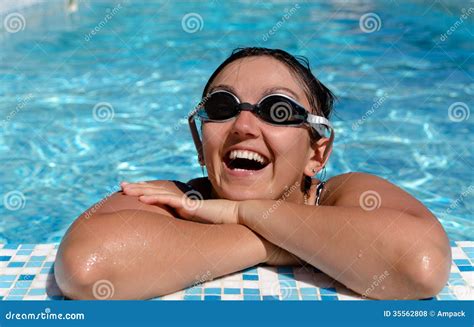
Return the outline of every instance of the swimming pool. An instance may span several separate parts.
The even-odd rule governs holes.
[[[175,2],[80,1],[77,12],[67,13],[62,0],[15,10],[16,17],[3,12],[0,34],[0,119],[3,123],[0,138],[0,187],[3,202],[0,211],[0,243],[37,243],[58,241],[72,221],[88,207],[117,188],[119,182],[158,179],[187,180],[201,175],[185,116],[199,100],[203,86],[214,69],[235,47],[254,45],[279,48],[308,57],[318,77],[335,92],[339,99],[333,119],[336,130],[336,143],[327,172],[328,177],[348,171],[362,171],[377,174],[399,185],[419,199],[438,215],[452,240],[472,240],[473,184],[472,120],[469,116],[474,92],[473,69],[472,12],[460,2],[420,4],[370,1],[302,3],[229,2],[216,0],[201,4]],[[6,25],[7,18],[16,18],[19,25]]]

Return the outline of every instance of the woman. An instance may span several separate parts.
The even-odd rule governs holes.
[[[187,184],[169,181],[155,181],[136,183],[122,183],[122,191],[104,199],[80,216],[69,229],[59,248],[55,269],[56,282],[66,296],[79,299],[99,298],[98,287],[105,282],[111,290],[108,295],[116,299],[146,299],[170,293],[200,282],[262,263],[274,265],[312,265],[358,293],[375,299],[416,299],[434,296],[442,289],[449,275],[451,260],[450,246],[442,226],[429,210],[413,197],[384,179],[364,173],[349,173],[333,177],[324,183],[313,177],[323,169],[331,152],[334,133],[328,120],[334,99],[330,91],[314,77],[306,63],[281,50],[258,48],[245,48],[234,52],[212,75],[204,89],[203,100],[189,119],[200,162],[207,170],[209,177],[191,180]],[[387,276],[379,287],[373,287],[373,277],[383,274]],[[195,118],[201,119],[202,142],[195,124]],[[369,203],[372,196],[377,203]]]

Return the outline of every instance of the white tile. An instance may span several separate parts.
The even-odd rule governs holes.
[[[452,248],[452,258],[455,259],[468,259],[467,255],[462,250],[461,248]]]
[[[474,245],[474,241],[456,241],[456,243],[458,246],[465,247],[473,247]]]
[[[22,270],[21,274],[38,274],[41,270],[41,268],[39,267],[27,267]]]
[[[203,284],[202,286],[205,287],[210,288],[210,287],[214,288],[217,287],[221,287],[221,281],[219,280],[212,280],[214,281],[209,281]]]
[[[162,297],[162,300],[182,300],[183,298],[183,294],[185,294],[181,291],[176,293],[167,295]]]
[[[7,268],[3,268],[1,273],[3,274],[1,275],[18,275],[22,272],[23,268],[21,267],[16,268],[10,267],[5,267]]]
[[[461,276],[466,282],[467,283],[474,286],[474,271],[468,271],[466,272],[460,272]]]
[[[32,282],[31,287],[32,288],[46,288],[46,280],[36,280],[36,277],[35,280]]]
[[[55,244],[53,243],[48,243],[46,244],[38,244],[35,246],[35,250],[42,249],[46,249],[51,250],[49,249],[54,249]]]
[[[241,288],[242,285],[241,282],[237,281],[222,281],[222,286],[225,288]]]
[[[0,252],[0,256],[13,256],[16,252],[18,250],[14,249],[1,249]]]
[[[50,250],[46,249],[44,250],[34,250],[31,255],[34,256],[47,256],[50,252]]]
[[[28,261],[29,257],[29,255],[16,255],[12,257],[11,261],[20,261],[24,262]]]
[[[44,295],[25,295],[23,298],[23,300],[45,300],[46,298],[46,296]]]
[[[242,287],[245,288],[258,288],[258,281],[242,281]]]
[[[223,294],[221,297],[222,300],[243,300],[243,296],[242,295],[232,294]]]

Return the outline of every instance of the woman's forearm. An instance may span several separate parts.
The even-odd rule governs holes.
[[[262,239],[246,227],[238,224],[217,225],[196,223],[140,210],[123,210],[115,213],[96,215],[88,219],[80,218],[71,227],[60,245],[55,266],[55,273],[58,284],[65,295],[74,298],[89,299],[100,298],[100,284],[107,285],[112,299],[145,299],[171,293],[196,284],[261,263],[266,259],[268,249]]]
[[[449,243],[439,223],[434,219],[415,217],[396,210],[380,208],[372,211],[365,211],[358,207],[321,206],[317,208],[313,207],[284,202],[275,207],[276,202],[268,200],[249,200],[242,203],[239,215],[242,222],[274,244],[287,250],[359,293],[371,298],[412,298],[427,297],[437,293],[443,286],[448,276],[451,261]]]

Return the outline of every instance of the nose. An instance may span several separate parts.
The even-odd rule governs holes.
[[[258,137],[260,134],[260,130],[259,121],[257,117],[251,112],[243,109],[234,121],[232,126],[231,133],[243,137]]]

